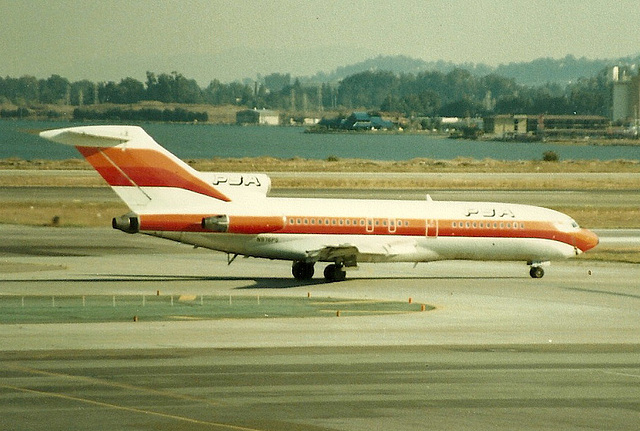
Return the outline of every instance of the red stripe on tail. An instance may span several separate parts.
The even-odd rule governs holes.
[[[212,197],[229,203],[229,198],[204,181],[188,171],[166,155],[156,150],[135,148],[131,149],[113,147],[107,148],[75,147],[111,186],[167,187],[179,188]]]

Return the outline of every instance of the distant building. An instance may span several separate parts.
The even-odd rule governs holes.
[[[573,115],[539,115],[535,116],[521,115],[497,115],[484,118],[484,129],[485,133],[497,135],[503,137],[516,137],[528,134],[542,136],[561,136],[565,137],[584,136],[601,136],[607,134],[610,126],[610,121],[607,117],[597,116]]]
[[[393,123],[390,121],[384,120],[379,116],[372,116],[365,112],[354,112],[342,122],[341,127],[350,130],[387,130],[393,128]]]
[[[354,112],[348,117],[343,119],[338,117],[330,119],[323,118],[317,125],[329,130],[350,130],[354,131],[375,130],[389,130],[395,127],[393,121],[384,120],[382,117],[373,115],[373,116],[366,112]]]
[[[276,111],[263,109],[259,110],[257,109],[253,109],[249,110],[238,111],[236,114],[236,123],[240,125],[250,124],[259,125],[280,125],[280,114]]]
[[[612,120],[615,122],[637,122],[640,118],[640,75],[633,76],[625,70],[622,70],[617,66],[613,68],[612,78],[613,80],[613,99]]]
[[[542,115],[540,116],[530,117],[531,127],[538,135],[551,136],[568,136],[572,137],[591,136],[602,136],[608,133],[610,126],[610,121],[607,117],[588,115]]]
[[[528,128],[528,115],[498,115],[484,118],[484,129],[485,133],[496,134],[502,136],[527,134],[530,130]]]

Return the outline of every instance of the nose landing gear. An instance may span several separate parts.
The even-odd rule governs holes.
[[[529,273],[532,278],[538,279],[543,277],[544,275],[544,269],[540,266],[532,266]]]

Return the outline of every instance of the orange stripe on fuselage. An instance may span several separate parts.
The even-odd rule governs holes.
[[[211,216],[211,214],[156,214],[152,215],[139,215],[139,225],[141,231],[166,231],[189,232],[203,232],[212,233],[212,231],[202,228],[202,219]],[[228,233],[251,234],[269,233],[281,230],[284,225],[283,217],[279,216],[229,216]]]
[[[143,149],[137,148],[131,149],[115,147],[102,148],[84,147],[75,147],[111,186],[165,187],[181,188],[227,202],[231,200],[207,183],[188,171],[164,154],[153,149]]]
[[[427,221],[420,219],[397,219],[391,227],[389,219],[383,219],[316,217],[244,216],[229,216],[229,233],[259,234],[264,233],[332,235],[410,236],[415,237],[425,237],[427,233]],[[552,222],[531,221],[521,222],[508,221],[495,223],[495,228],[493,222],[476,223],[466,220],[438,220],[437,236],[452,238],[523,238],[553,240],[577,247],[584,252],[597,244],[597,240],[581,231],[573,232],[565,232],[558,230]],[[168,214],[166,215],[140,215],[140,231],[175,231],[215,233],[201,227],[202,218],[211,216],[211,214]],[[429,226],[429,236],[435,236],[435,231]],[[345,223],[349,219],[349,226]]]

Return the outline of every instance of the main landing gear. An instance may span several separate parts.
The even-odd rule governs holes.
[[[292,267],[292,274],[296,280],[307,281],[313,277],[314,273],[314,262],[294,261]],[[341,281],[345,280],[346,276],[343,265],[339,264],[329,264],[324,271],[324,276],[327,282]]]
[[[313,277],[314,273],[314,262],[294,261],[292,268],[292,274],[296,280],[309,280]]]
[[[325,280],[329,282],[340,281],[344,281],[346,278],[346,271],[344,270],[342,265],[338,264],[330,264],[324,269],[324,274]]]

